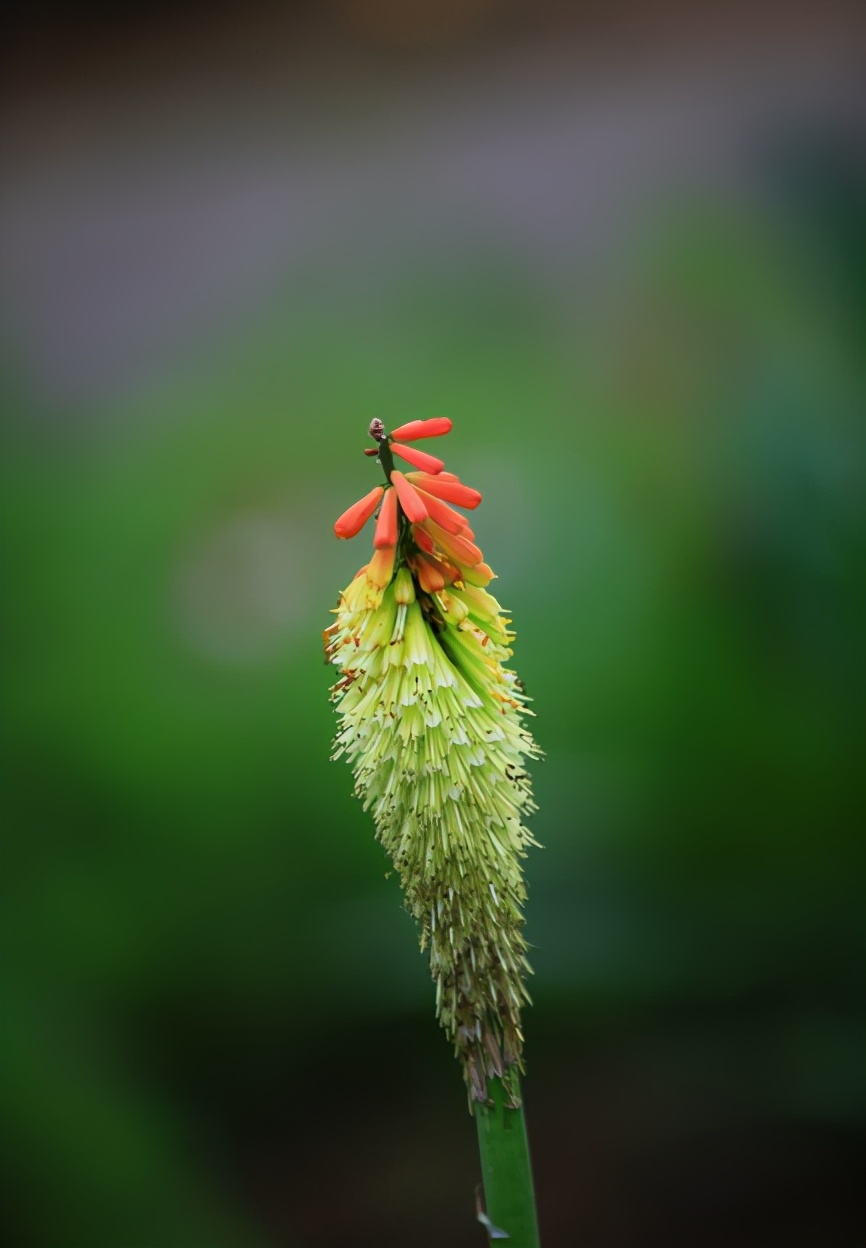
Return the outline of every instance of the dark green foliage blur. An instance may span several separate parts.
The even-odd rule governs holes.
[[[6,1242],[15,1248],[184,1248],[469,1242],[477,1163],[458,1070],[436,1029],[427,970],[345,766],[328,762],[332,720],[319,638],[338,591],[366,559],[370,534],[338,544],[332,521],[374,482],[377,467],[362,457],[367,423],[449,414],[448,465],[485,495],[473,525],[518,629],[515,664],[534,698],[545,761],[535,769],[542,851],[528,859],[535,1008],[527,1014],[528,1102],[542,1219],[553,1245],[853,1244],[852,1204],[862,1118],[864,530],[861,189],[799,158],[786,164],[749,209],[673,201],[589,276],[580,318],[563,318],[534,273],[479,237],[458,271],[423,264],[382,277],[374,307],[335,298],[333,290],[283,288],[246,328],[149,385],[60,416],[11,363],[3,383],[3,1027]]]

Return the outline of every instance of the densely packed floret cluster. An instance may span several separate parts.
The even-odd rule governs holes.
[[[346,511],[334,524],[337,537],[353,538],[377,511],[372,558],[340,596],[335,621],[325,633],[326,657],[341,673],[331,692],[340,717],[333,758],[346,755],[354,770],[356,794],[373,814],[378,836],[400,876],[407,907],[420,924],[422,948],[429,948],[439,1018],[462,1060],[471,1099],[486,1100],[488,1077],[521,1068],[521,1005],[528,1000],[522,906],[526,894],[521,863],[533,839],[520,820],[534,808],[525,760],[540,753],[524,724],[526,696],[516,675],[505,666],[513,637],[499,604],[486,589],[493,577],[465,517],[453,508],[475,509],[482,496],[445,470],[442,460],[405,444],[450,432],[450,419],[415,420],[387,434],[381,421],[373,421],[369,430],[386,479]],[[415,469],[404,474],[393,465],[395,456]]]

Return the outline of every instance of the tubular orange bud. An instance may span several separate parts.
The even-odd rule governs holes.
[[[433,476],[420,473],[412,473],[407,477],[413,484],[440,499],[472,510],[479,505],[482,500],[481,494],[477,491],[464,485],[460,482],[443,479],[441,475]]]
[[[452,421],[448,418],[432,418],[425,420],[417,420],[409,422],[392,431],[391,436],[400,441],[410,441],[430,437],[446,435],[452,429]]]
[[[391,474],[391,480],[403,511],[411,523],[419,523],[427,518],[427,511],[419,495],[403,474],[397,470],[393,470]]]
[[[429,593],[437,592],[443,589],[445,585],[445,578],[436,561],[423,554],[418,554],[414,560],[414,565],[417,572],[420,585],[423,590]]]
[[[428,512],[428,516],[434,520],[445,530],[450,533],[472,536],[468,532],[468,527],[462,517],[445,503],[416,486],[419,494]]]
[[[391,446],[392,453],[398,456],[416,468],[432,474],[439,474],[444,467],[444,462],[440,459],[411,447],[404,447],[395,444]]]
[[[390,548],[396,545],[398,533],[397,516],[397,495],[395,489],[389,489],[385,492],[376,526],[374,541],[375,549]]]
[[[334,526],[334,531],[337,537],[343,539],[348,539],[353,537],[358,533],[375,510],[384,492],[384,487],[376,486],[363,498],[350,507],[339,517]]]

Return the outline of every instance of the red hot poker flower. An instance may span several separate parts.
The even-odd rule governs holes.
[[[415,420],[403,425],[392,431],[390,436],[398,441],[412,441],[429,437],[443,436],[451,430],[453,424],[449,418],[433,418],[425,420]]]
[[[326,633],[326,653],[342,674],[333,691],[341,718],[334,756],[345,753],[355,769],[357,793],[374,812],[378,836],[399,870],[409,911],[420,920],[422,944],[430,947],[439,1016],[464,1064],[471,1098],[486,1102],[489,1077],[516,1078],[521,1052],[520,1007],[526,996],[522,903],[525,893],[520,862],[532,841],[520,818],[533,808],[523,760],[538,753],[522,721],[524,695],[514,673],[505,667],[512,639],[499,603],[483,590],[493,576],[460,509],[477,507],[482,498],[432,456],[403,448],[404,441],[447,433],[448,420],[413,421],[390,434],[378,418],[369,427],[384,482],[342,516],[335,527],[339,536],[354,536],[379,505],[372,560],[341,594],[336,623]],[[404,474],[394,467],[397,457],[422,469]]]

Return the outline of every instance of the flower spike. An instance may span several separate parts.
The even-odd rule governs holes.
[[[522,1066],[521,1007],[528,1001],[522,907],[526,894],[521,862],[534,840],[522,821],[534,808],[525,762],[540,753],[524,722],[530,713],[522,685],[506,664],[513,638],[498,602],[485,589],[493,577],[465,519],[448,504],[476,508],[482,498],[434,459],[395,443],[449,432],[450,420],[411,421],[388,435],[380,419],[370,425],[385,480],[337,521],[337,536],[354,536],[380,504],[372,558],[341,595],[334,622],[325,634],[327,660],[341,673],[331,693],[340,720],[332,757],[346,756],[354,771],[356,794],[373,816],[377,835],[400,876],[407,908],[418,922],[422,948],[428,948],[438,1016],[462,1064],[471,1104],[488,1099],[488,1079],[499,1075],[507,1088]],[[394,467],[394,454],[423,469],[405,475]]]

